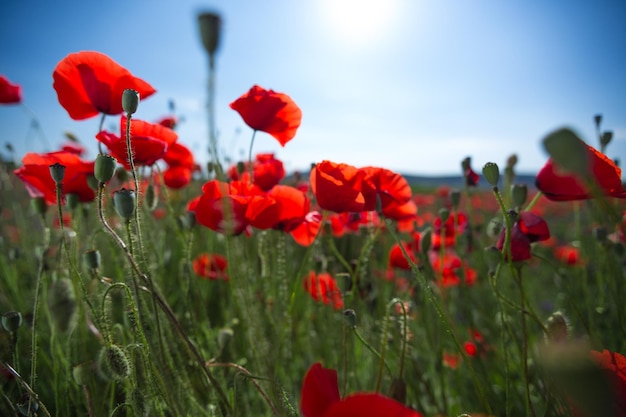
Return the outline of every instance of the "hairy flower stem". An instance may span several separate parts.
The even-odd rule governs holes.
[[[523,376],[525,384],[525,397],[526,395],[525,403],[526,417],[535,416],[535,412],[530,397],[530,381],[528,369],[528,339],[526,317],[522,311],[521,315],[522,337],[522,364]],[[520,293],[520,301],[522,308],[525,308],[525,303],[526,303],[524,290],[521,273],[521,268],[517,268],[516,271],[515,280],[518,285]]]
[[[386,228],[391,234],[396,243],[399,245],[403,255],[408,261],[412,271],[429,300],[435,309],[440,319],[444,324],[448,333],[450,334],[458,351],[464,359],[468,358],[453,329],[453,325],[450,316],[446,314],[438,301],[434,292],[415,262],[410,257],[405,248],[401,243],[401,240],[388,219],[383,217]],[[466,361],[469,369],[479,398],[488,414],[492,414],[491,406],[487,400],[483,387],[473,366],[471,361]]]
[[[51,417],[49,412],[43,403],[35,392],[31,386],[22,377],[9,363],[1,362],[2,366],[15,378],[29,395],[29,401],[28,414],[30,417],[32,408],[31,401],[35,401],[39,406],[39,408],[43,413],[46,417]]]
[[[105,219],[102,204],[102,200],[105,183],[100,183],[98,199],[98,212],[100,220],[106,230],[112,237],[118,246],[122,249],[127,260],[132,268],[145,284],[151,287],[150,293],[159,307],[166,315],[184,341],[193,357],[200,366],[211,384],[215,389],[228,415],[232,414],[232,409],[225,393],[209,369],[205,364],[204,360],[196,347],[187,334],[182,325],[169,305],[153,286],[150,278],[143,272],[133,256],[124,242],[111,227]]]
[[[379,359],[381,363],[383,363],[389,374],[392,375],[392,373],[391,369],[384,359],[384,357],[372,346],[365,340],[358,330],[356,326],[352,326],[353,333],[366,348]]]

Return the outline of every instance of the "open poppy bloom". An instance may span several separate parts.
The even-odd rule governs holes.
[[[545,194],[548,199],[555,201],[565,201],[589,199],[594,197],[592,190],[585,181],[584,176],[562,172],[553,160],[549,159],[536,176],[536,187]],[[623,187],[620,168],[608,157],[589,145],[584,144],[587,154],[587,158],[591,174],[591,179],[603,194],[611,197],[626,198],[626,191]]]
[[[510,241],[511,247],[511,255],[512,261],[521,261],[530,259],[531,255],[531,243],[546,240],[550,238],[550,234],[548,226],[544,219],[537,215],[531,212],[526,211],[520,213],[517,219],[511,229],[511,237]],[[506,230],[502,230],[496,246],[499,250],[503,250]],[[508,254],[504,255],[508,258]]]
[[[322,214],[316,211],[311,211],[305,215],[304,220],[297,227],[290,231],[290,234],[296,243],[302,246],[308,247],[315,241],[322,225]]]
[[[12,83],[4,76],[0,76],[0,104],[18,104],[22,102],[22,95],[21,86]]]
[[[411,266],[409,262],[405,257],[401,246],[396,242],[390,249],[388,260],[388,266],[404,270],[410,270]],[[420,249],[420,244],[421,236],[419,232],[414,232],[412,235],[412,240],[408,242],[401,242],[401,243],[409,257],[413,263],[418,263],[418,256]]]
[[[53,86],[57,93],[59,102],[73,120],[83,120],[100,114],[115,115],[123,113],[122,94],[125,89],[132,89],[137,91],[143,100],[157,91],[146,82],[134,76],[126,69],[102,53],[89,51],[81,51],[81,52],[69,54],[58,63],[53,72]]]
[[[617,416],[626,417],[626,357],[618,353],[604,349],[602,352],[596,351],[591,352],[592,357],[607,374],[612,391],[611,394],[614,400],[613,406]]]
[[[273,153],[261,153],[256,155],[252,168],[253,172],[253,183],[263,190],[268,191],[285,177],[285,172],[283,162],[275,158]],[[243,171],[239,173],[237,165],[233,165],[228,171],[229,178],[233,180],[241,180],[245,182],[250,182],[250,171],[249,162],[243,163]]]
[[[300,109],[288,95],[271,90],[267,90],[255,84],[249,91],[230,104],[231,108],[239,113],[247,125],[255,130],[266,132],[272,136],[283,146],[294,137],[301,123],[302,113]]]
[[[89,202],[94,200],[95,196],[94,190],[88,186],[87,178],[93,174],[94,162],[88,162],[81,160],[79,156],[73,153],[64,151],[58,151],[44,154],[28,153],[22,159],[22,166],[14,171],[15,175],[23,181],[31,197],[43,197],[47,203],[52,205],[56,204],[56,185],[50,174],[50,166],[59,163],[65,167],[65,173],[62,185],[62,192],[64,196],[71,193],[76,194],[81,202]]]
[[[332,305],[337,311],[343,307],[343,301],[341,293],[335,279],[328,273],[323,273],[317,274],[312,270],[304,280],[304,288],[315,301],[322,302],[328,305]]]
[[[212,280],[221,280],[228,281],[229,278],[227,272],[227,259],[221,255],[215,254],[210,254],[202,253],[193,260],[192,265],[194,272],[200,277]]]
[[[151,166],[164,156],[169,146],[174,144],[178,138],[177,133],[172,130],[157,124],[154,124],[136,119],[131,119],[130,137],[133,154],[133,160],[135,165],[140,165]],[[112,156],[116,158],[118,162],[122,163],[126,169],[130,169],[130,165],[128,159],[128,152],[126,144],[126,126],[127,120],[125,116],[121,116],[120,137],[114,134],[106,131],[99,132],[96,136],[97,140],[107,146]]]
[[[175,142],[167,147],[167,149],[162,159],[167,163],[168,167],[163,173],[164,182],[167,187],[174,189],[179,189],[184,187],[191,182],[193,172],[199,169],[194,160],[192,152],[185,146],[179,142]]]
[[[315,363],[308,370],[304,378],[301,393],[300,406],[303,417],[361,417],[365,416],[398,417],[421,417],[421,414],[404,406],[400,403],[383,395],[375,393],[358,393],[352,394],[342,399],[340,397],[336,370],[324,368],[320,363]]]
[[[368,179],[368,173],[350,165],[328,161],[322,161],[311,170],[310,177],[310,184],[319,206],[324,209],[334,211],[339,213],[344,212],[352,212],[369,211],[374,209],[376,204],[376,192],[373,184]]]

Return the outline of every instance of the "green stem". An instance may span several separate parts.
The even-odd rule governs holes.
[[[355,335],[368,350],[378,358],[387,370],[390,375],[392,375],[392,373],[391,369],[384,359],[384,357],[372,346],[366,341],[358,331],[356,326],[352,326],[352,330]]]

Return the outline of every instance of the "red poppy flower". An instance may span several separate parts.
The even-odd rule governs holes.
[[[593,198],[593,192],[585,182],[584,178],[578,175],[559,172],[559,168],[551,158],[539,172],[536,178],[536,187],[545,194],[548,199],[556,201],[566,201],[588,199]],[[621,175],[621,169],[609,158],[594,148],[585,144],[587,152],[590,170],[593,182],[605,195],[618,198],[626,198],[626,191],[623,186]]]
[[[469,227],[468,219],[465,213],[461,212],[457,212],[456,215],[451,212],[444,224],[439,216],[435,220],[433,224],[432,244],[431,248],[434,250],[438,250],[443,242],[445,247],[453,247],[455,244],[457,236],[461,235],[467,231]]]
[[[286,94],[274,92],[273,90],[266,90],[256,84],[246,93],[230,104],[230,107],[238,112],[241,116],[246,124],[253,129],[268,133],[274,137],[283,146],[295,136],[297,130],[301,123],[302,112],[292,99]]]
[[[163,173],[165,186],[174,189],[179,189],[188,185],[191,181],[193,172],[200,169],[195,163],[192,152],[185,146],[178,142],[169,145],[162,159],[167,163],[168,167]]]
[[[193,271],[199,276],[211,280],[221,280],[228,281],[227,266],[227,261],[225,257],[217,254],[210,254],[202,253],[195,258],[192,263]]]
[[[389,255],[388,265],[391,267],[407,270],[412,269],[408,261],[405,257],[400,245],[396,243],[391,248]],[[420,250],[420,237],[421,239],[420,233],[416,232],[412,234],[413,239],[409,242],[401,242],[406,252],[413,263],[417,263],[418,261],[417,255]]]
[[[81,202],[86,202],[93,201],[95,197],[94,190],[89,187],[87,180],[88,176],[93,175],[94,166],[94,162],[87,162],[82,160],[75,154],[63,151],[58,151],[44,154],[28,153],[22,159],[22,166],[14,171],[15,175],[23,181],[31,197],[44,197],[48,204],[56,204],[56,185],[50,174],[50,165],[57,163],[65,166],[65,173],[62,185],[63,196],[71,193],[76,194]]]
[[[22,93],[21,86],[12,83],[4,76],[0,76],[0,104],[18,104],[22,102]]]
[[[151,166],[164,156],[169,146],[174,144],[179,136],[172,130],[159,125],[136,119],[131,119],[131,144],[133,152],[133,160],[135,165],[140,166],[140,165]],[[110,152],[126,169],[130,169],[126,141],[126,117],[122,115],[121,120],[120,137],[104,130],[96,135],[97,140],[107,146]]]
[[[341,399],[339,393],[337,374],[336,370],[324,368],[320,363],[315,363],[308,370],[304,378],[301,393],[300,406],[303,417],[357,417],[368,416],[421,417],[419,413],[406,407],[397,401],[382,395],[374,393],[357,393]]]
[[[570,265],[577,265],[581,263],[580,249],[577,247],[569,245],[565,245],[554,248],[553,252],[556,259],[563,263]]]
[[[601,352],[595,351],[591,352],[592,357],[606,372],[609,378],[609,382],[612,388],[612,392],[614,400],[616,415],[622,417],[626,416],[626,357],[618,353],[609,351],[605,349]]]
[[[164,182],[167,187],[173,189],[180,189],[186,186],[191,182],[192,178],[192,170],[184,166],[174,166],[168,168],[164,170],[163,175]]]
[[[313,211],[306,214],[303,222],[290,232],[290,234],[296,243],[302,246],[308,247],[314,242],[321,228],[322,215],[318,211]]]
[[[319,206],[324,209],[339,212],[356,212],[374,210],[376,203],[376,192],[372,183],[368,181],[368,172],[346,164],[339,164],[329,161],[323,161],[315,166],[311,171],[310,178],[311,187]]]
[[[228,233],[236,235],[241,233],[249,226],[264,229],[272,228],[277,224],[280,214],[280,209],[276,200],[266,194],[256,186],[236,181],[225,183],[215,180],[210,180],[202,188],[203,194],[191,202],[188,207],[189,210],[195,212],[198,223],[218,232],[223,233]]]
[[[266,194],[277,202],[279,208],[279,213],[276,224],[272,227],[286,232],[290,232],[300,225],[305,220],[305,216],[309,213],[310,206],[310,202],[305,193],[293,187],[285,185],[276,185]]]
[[[518,215],[518,218],[513,225],[511,231],[511,257],[513,261],[521,261],[530,259],[531,255],[531,243],[546,240],[550,238],[550,233],[547,223],[539,216],[530,212],[523,212]],[[496,246],[499,250],[503,251],[506,230],[502,230]],[[504,255],[508,258],[508,254]]]
[[[174,130],[176,127],[178,123],[178,119],[174,116],[165,116],[155,122],[160,125],[168,128]]]
[[[343,301],[341,292],[334,278],[328,273],[323,273],[317,274],[312,270],[304,280],[304,288],[315,301],[322,302],[328,305],[332,305],[337,311],[343,307]]]
[[[442,361],[443,365],[451,369],[457,369],[462,359],[461,355],[457,353],[455,353],[443,352],[442,357]]]
[[[470,286],[475,284],[478,275],[476,271],[461,260],[459,256],[451,248],[444,251],[443,259],[440,255],[440,251],[429,251],[429,261],[434,271],[436,272],[439,286],[446,288],[460,285],[462,281],[460,273],[462,272],[464,285]]]
[[[285,172],[283,162],[275,158],[273,153],[257,154],[253,163],[253,183],[263,190],[268,191],[285,177]],[[246,182],[250,182],[250,173],[249,162],[243,163],[243,170],[240,174],[238,165],[233,165],[228,171],[229,178],[233,180],[240,180]]]
[[[68,152],[73,153],[79,156],[81,156],[85,154],[86,153],[86,149],[80,143],[72,142],[68,142],[63,145],[62,144],[61,150]]]
[[[145,99],[157,91],[145,81],[133,76],[130,72],[102,53],[87,51],[69,54],[59,62],[53,72],[54,86],[60,103],[74,120],[82,120],[101,114],[114,115],[123,113],[122,102],[122,94],[125,89],[132,89],[139,92],[141,99]]]

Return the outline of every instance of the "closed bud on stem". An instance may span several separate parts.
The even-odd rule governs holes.
[[[140,95],[136,90],[130,89],[124,89],[122,96],[122,105],[123,109],[127,115],[131,115],[136,112],[139,104],[140,99]]]
[[[99,269],[101,262],[101,257],[100,252],[96,249],[85,251],[83,255],[83,260],[86,266],[90,269],[95,270]]]
[[[116,167],[117,163],[116,159],[112,156],[108,154],[99,154],[96,158],[94,166],[94,175],[97,180],[101,183],[105,183],[111,180],[115,172]]]
[[[512,200],[515,207],[520,207],[526,203],[528,191],[526,184],[513,184],[511,191]]]
[[[149,211],[154,211],[156,208],[158,204],[158,199],[155,187],[151,184],[149,184],[146,188],[144,196],[144,203],[146,207],[147,207]]]
[[[87,178],[87,183],[90,188],[95,191],[97,191],[99,186],[99,182],[95,175],[88,175]]]
[[[460,190],[455,189],[450,192],[450,197],[453,209],[458,209],[458,207],[460,203],[461,198],[461,194]]]
[[[244,173],[245,169],[245,163],[241,161],[238,161],[236,165],[236,169],[238,174],[241,175]]]
[[[493,187],[497,187],[499,179],[500,174],[499,173],[499,169],[497,163],[489,162],[484,165],[482,169],[483,175],[489,184],[493,186]]]
[[[198,21],[202,43],[205,49],[210,56],[214,55],[219,46],[221,27],[221,18],[218,14],[211,12],[206,12],[198,15]]]
[[[7,332],[12,333],[16,332],[22,324],[22,316],[20,312],[14,311],[10,311],[3,314],[1,320],[2,326]]]
[[[567,319],[561,312],[557,311],[552,314],[546,321],[546,340],[549,342],[562,342],[567,340],[569,333],[569,324]]]
[[[424,231],[421,236],[420,241],[420,246],[421,250],[424,255],[427,255],[432,245],[432,234],[433,232],[432,228],[428,227]]]
[[[71,210],[73,210],[77,208],[79,203],[79,198],[78,194],[74,193],[70,193],[66,195],[66,203],[67,207]]]
[[[507,159],[506,167],[509,168],[513,169],[517,163],[518,162],[518,158],[516,154],[511,154]]]
[[[602,133],[600,141],[602,146],[605,147],[612,141],[613,137],[613,132],[611,131],[606,131]]]
[[[450,213],[449,209],[445,208],[441,208],[438,213],[442,223],[442,228],[443,226],[443,224],[448,220]]]
[[[55,182],[58,185],[62,183],[65,175],[65,166],[57,162],[57,163],[54,164],[49,166],[50,172],[52,178]]]
[[[599,130],[602,120],[602,114],[597,114],[594,117],[594,121],[597,129],[598,128]]]
[[[347,309],[343,311],[343,313],[344,319],[346,324],[352,328],[356,328],[357,324],[357,316],[355,310],[351,309]]]
[[[79,385],[88,385],[91,380],[93,380],[94,374],[94,363],[91,361],[87,361],[73,366],[72,371],[72,375],[75,382]]]
[[[126,220],[130,220],[133,216],[135,208],[135,191],[123,188],[114,193],[113,196],[114,207],[119,216]]]
[[[125,168],[120,166],[115,170],[115,174],[114,174],[116,178],[120,183],[124,183],[128,181],[130,176],[128,172]]]
[[[234,335],[234,331],[232,329],[228,328],[223,328],[218,331],[218,334],[217,339],[220,350],[224,350],[228,346]]]
[[[129,360],[125,352],[118,345],[110,345],[102,348],[99,357],[99,369],[104,376],[112,380],[120,381],[124,380],[130,376],[131,370]]]

